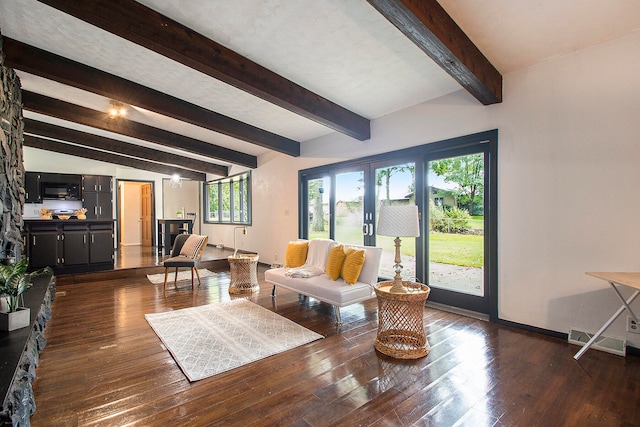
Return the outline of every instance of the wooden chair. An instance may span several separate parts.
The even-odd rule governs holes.
[[[192,234],[180,234],[176,236],[169,258],[162,263],[165,268],[165,278],[163,288],[165,292],[169,269],[175,267],[174,286],[177,290],[177,279],[178,269],[182,267],[187,267],[191,269],[191,277],[192,289],[194,289],[194,271],[197,276],[199,285],[201,284],[200,277],[197,268],[199,264],[201,256],[208,243],[208,236],[204,236]]]

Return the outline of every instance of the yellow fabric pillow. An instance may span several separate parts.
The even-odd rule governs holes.
[[[344,262],[342,266],[340,275],[346,283],[352,285],[357,282],[365,260],[365,249],[348,248],[346,252]]]
[[[308,241],[293,241],[288,244],[285,256],[285,266],[291,268],[302,266],[306,260],[308,248]]]
[[[337,280],[340,275],[341,271],[346,255],[344,251],[344,245],[335,245],[329,252],[325,269],[327,275],[333,280]]]

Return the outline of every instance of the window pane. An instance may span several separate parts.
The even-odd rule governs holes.
[[[329,217],[329,199],[330,193],[329,176],[322,178],[309,180],[307,185],[308,201],[307,201],[309,216],[307,236],[311,239],[316,238],[329,238]]]
[[[483,275],[484,251],[484,155],[481,153],[442,159],[429,162],[428,177],[429,219],[430,230],[428,238],[429,286],[477,296],[484,296]]]
[[[228,181],[222,183],[221,188],[221,205],[222,203],[221,212],[221,222],[230,222],[231,218],[230,214],[231,204],[230,193],[231,195],[230,186],[230,182]]]
[[[335,240],[343,243],[352,244],[363,244],[364,196],[364,171],[355,171],[336,175],[336,189],[335,212],[336,219],[335,230]]]
[[[219,187],[217,182],[212,184],[208,184],[208,198],[209,196],[208,205],[209,208],[208,213],[208,219],[211,221],[219,221]]]
[[[242,211],[241,222],[250,222],[249,207],[249,192],[248,177],[243,181],[242,198]]]
[[[234,179],[233,184],[233,222],[241,222],[241,203],[240,186],[240,182]]]
[[[376,184],[375,203],[376,207],[383,205],[415,205],[415,163],[407,163],[381,167],[375,170]],[[383,248],[382,261],[380,266],[379,275],[386,277],[392,277],[396,274],[393,268],[395,256],[395,236],[388,236],[376,235],[376,246]],[[415,238],[403,237],[401,241],[401,259],[403,267],[402,276],[405,280],[413,280],[416,276],[415,248],[416,242]],[[378,222],[379,209],[376,209],[376,225]]]

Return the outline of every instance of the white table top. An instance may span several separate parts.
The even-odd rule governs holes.
[[[586,272],[587,275],[605,280],[617,284],[631,287],[640,290],[640,272]]]

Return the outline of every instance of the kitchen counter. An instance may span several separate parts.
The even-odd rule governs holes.
[[[115,222],[115,219],[110,220],[102,219],[88,219],[80,220],[76,218],[72,218],[65,220],[60,219],[56,218],[51,219],[33,218],[23,218],[23,222],[26,224],[27,222],[44,223],[104,223]]]
[[[56,275],[80,273],[114,269],[114,220],[89,219],[85,220],[71,219],[66,220],[56,219],[24,219],[25,252],[29,259],[30,269],[37,269],[47,266],[51,267]]]

